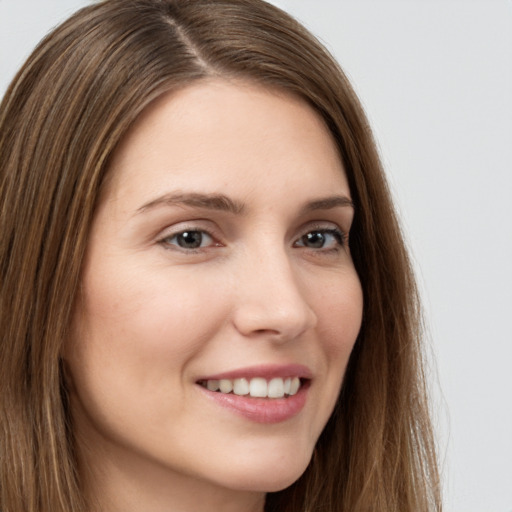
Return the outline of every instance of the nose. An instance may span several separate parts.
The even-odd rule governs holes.
[[[317,317],[307,300],[307,288],[299,279],[298,271],[295,267],[284,249],[261,252],[253,257],[245,260],[241,267],[236,284],[237,289],[235,306],[233,312],[233,321],[237,330],[246,337],[266,337],[273,340],[284,342],[298,338],[305,332],[315,327],[317,323]]]

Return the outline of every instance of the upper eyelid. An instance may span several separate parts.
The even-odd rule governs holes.
[[[335,221],[326,220],[324,221],[313,221],[309,222],[304,225],[298,231],[303,234],[299,235],[299,237],[312,231],[338,231],[344,235],[348,236],[349,230],[344,229]]]
[[[204,232],[213,238],[218,237],[218,229],[215,229],[198,224],[201,223],[212,222],[205,219],[199,219],[197,220],[185,221],[177,223],[178,224],[168,226],[160,230],[155,238],[163,239],[175,236],[186,231],[199,231]]]

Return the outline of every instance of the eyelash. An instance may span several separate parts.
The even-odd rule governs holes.
[[[311,250],[315,252],[330,253],[337,252],[347,246],[348,242],[348,234],[342,231],[338,228],[328,228],[321,226],[313,226],[296,240],[293,245],[295,247],[303,247]],[[223,244],[215,242],[215,235],[203,228],[192,227],[184,229],[161,238],[158,243],[162,245],[168,249],[172,246],[186,253],[196,253],[201,252],[212,246],[219,247]],[[320,234],[325,238],[326,235],[333,237],[336,243],[335,247],[329,248],[319,247],[321,248],[311,248],[304,245],[299,245],[299,242],[304,242],[305,237],[313,234]],[[213,241],[206,246],[190,247],[188,248],[180,246],[176,243],[170,242],[175,239],[188,233],[191,234],[201,234],[200,244],[203,244],[204,234]]]
[[[348,237],[347,233],[343,232],[338,228],[328,228],[320,226],[316,226],[311,229],[311,228],[297,240],[294,244],[294,246],[303,247],[302,245],[297,245],[299,241],[301,241],[309,235],[316,234],[321,234],[325,238],[326,235],[332,236],[336,243],[334,247],[328,248],[318,248],[318,251],[325,253],[337,252],[341,249],[345,248],[348,243]],[[309,248],[316,252],[317,249],[313,248]]]
[[[182,247],[177,244],[171,243],[170,241],[178,237],[187,233],[200,233],[204,239],[204,234],[213,241],[207,247],[213,246],[218,247],[223,245],[219,243],[215,243],[215,236],[209,231],[203,228],[193,227],[189,227],[168,235],[159,240],[158,242],[169,250],[172,246],[179,250],[180,250],[186,253],[197,253],[203,251],[206,247],[188,248]]]

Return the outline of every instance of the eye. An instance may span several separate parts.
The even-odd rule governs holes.
[[[296,241],[294,245],[300,247],[305,247],[311,249],[335,250],[344,246],[346,242],[346,235],[338,229],[333,228],[327,229],[322,228],[313,230],[303,235]]]
[[[210,246],[215,245],[212,236],[203,230],[189,229],[166,237],[161,240],[162,244],[176,246],[182,249],[191,250],[198,249]]]

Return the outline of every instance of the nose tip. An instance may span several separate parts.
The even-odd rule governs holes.
[[[239,284],[234,313],[234,323],[238,331],[246,337],[265,336],[277,341],[284,341],[296,339],[305,332],[315,327],[317,323],[317,316],[307,300],[307,294],[290,265],[281,263],[280,265],[272,265],[272,271],[267,268],[253,268],[249,276]]]
[[[235,324],[240,333],[246,336],[266,335],[277,340],[284,341],[298,338],[302,334],[316,325],[316,316],[311,309],[302,307],[298,309],[296,305],[288,303],[274,306],[268,304],[263,308],[254,306],[250,307],[244,307],[243,312],[239,311],[236,317]]]

